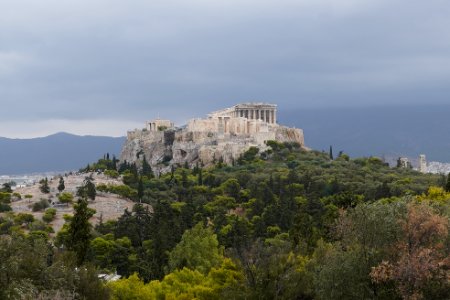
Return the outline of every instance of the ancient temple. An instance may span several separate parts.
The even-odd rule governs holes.
[[[241,104],[238,104],[232,107],[209,113],[206,119],[194,119],[190,120],[187,126],[189,131],[196,132],[214,132],[228,134],[243,134],[266,133],[273,131],[272,129],[277,126],[277,106],[273,104],[261,103],[245,103]]]
[[[277,110],[277,106],[273,104],[261,103],[246,103],[242,104],[238,104],[230,108],[225,109],[210,113],[208,117],[213,119],[227,117],[232,117],[236,118],[238,117],[245,118],[251,120],[260,120],[267,123],[273,124],[277,124],[276,114]]]

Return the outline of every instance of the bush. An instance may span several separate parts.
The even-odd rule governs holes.
[[[52,208],[48,208],[50,209],[47,209],[42,217],[42,220],[47,223],[49,223],[53,221],[56,215],[56,209]]]
[[[114,178],[115,179],[119,177],[119,173],[117,171],[113,170],[107,170],[103,173],[107,176],[111,178]]]
[[[32,207],[32,211],[34,212],[41,211],[49,207],[50,205],[47,199],[41,198],[41,200],[40,201],[33,204]]]
[[[11,201],[11,193],[5,192],[0,192],[0,202],[3,203],[10,203]]]
[[[65,192],[61,193],[58,197],[59,201],[62,203],[72,203],[72,202],[74,198],[73,194],[69,192]]]
[[[0,203],[0,212],[5,212],[12,211],[12,209],[10,205],[4,203]]]

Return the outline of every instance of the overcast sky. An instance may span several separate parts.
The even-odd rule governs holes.
[[[201,117],[209,111],[247,101],[277,102],[280,110],[287,110],[328,106],[445,103],[450,99],[450,2],[446,0],[250,0],[128,0],[27,0],[0,0],[0,136],[15,137],[41,136],[60,131],[82,134],[124,135],[127,129],[142,125],[145,120],[157,117],[174,119],[180,125],[192,117]]]

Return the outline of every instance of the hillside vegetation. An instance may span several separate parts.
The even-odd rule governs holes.
[[[335,159],[328,153],[301,150],[296,144],[269,142],[271,150],[261,153],[253,147],[230,167],[219,161],[211,168],[179,166],[166,174],[154,174],[144,157],[139,166],[113,161],[106,157],[86,167],[83,172],[103,172],[109,176],[122,178],[123,185],[100,184],[95,188],[102,193],[114,193],[137,202],[132,211],[126,210],[118,220],[103,222],[92,228],[88,221],[93,213],[87,206],[87,196],[82,187],[73,217],[67,217],[66,223],[53,241],[31,230],[24,233],[12,213],[3,214],[1,221],[0,269],[8,271],[0,274],[0,298],[29,297],[68,297],[73,294],[80,299],[385,299],[445,299],[449,296],[450,241],[449,236],[450,196],[446,177],[424,174],[408,169],[389,168],[378,158],[351,159],[342,153]],[[122,276],[121,280],[105,283],[96,278],[97,272],[116,273]]]

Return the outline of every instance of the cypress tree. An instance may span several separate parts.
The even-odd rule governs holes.
[[[63,177],[61,176],[59,180],[59,183],[57,188],[60,193],[65,189],[65,183]]]
[[[334,160],[333,154],[333,150],[331,145],[330,144],[329,152],[329,156],[330,160]]]
[[[203,174],[203,169],[201,168],[199,168],[198,175],[198,185],[203,185],[203,176],[202,172]]]
[[[143,184],[142,177],[139,177],[138,188],[138,194],[139,202],[142,202],[142,200],[144,193],[144,188]]]
[[[95,212],[88,208],[88,204],[86,198],[80,198],[74,208],[75,212],[69,226],[68,233],[69,236],[67,244],[68,249],[74,251],[77,257],[77,264],[78,266],[82,265],[86,258],[89,247],[91,236],[91,226],[92,226],[89,222],[89,220]]]
[[[112,164],[112,169],[117,171],[117,160],[115,156],[116,155],[113,155]]]
[[[150,165],[146,159],[146,158],[145,154],[143,157],[142,168],[142,175],[145,176],[149,178],[153,178],[154,176],[153,170],[152,169]]]

